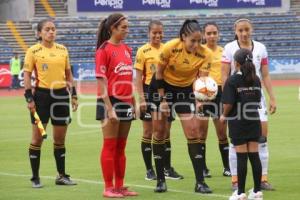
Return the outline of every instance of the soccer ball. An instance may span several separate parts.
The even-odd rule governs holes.
[[[200,101],[214,100],[218,92],[218,86],[214,79],[210,77],[201,77],[197,79],[196,80],[194,84],[194,94],[196,99]]]

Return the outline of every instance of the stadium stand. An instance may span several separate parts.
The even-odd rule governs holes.
[[[299,16],[300,14],[300,0],[291,0],[291,6],[290,10],[297,13]]]
[[[297,9],[299,9],[299,0],[292,0],[292,6],[293,12],[281,13],[262,13],[258,14],[250,13],[243,15],[249,18],[254,22],[254,38],[264,43],[267,47],[271,58],[299,58],[300,54],[300,16],[297,15]],[[64,6],[64,1],[48,0],[48,3],[56,14],[55,21],[57,28],[57,42],[66,45],[69,50],[71,62],[77,64],[94,64],[94,57],[97,27],[100,21],[100,17],[67,17],[67,10]],[[221,35],[221,46],[234,38],[233,29],[233,22],[239,16],[234,14],[202,15],[185,16],[175,15],[143,16],[129,16],[130,26],[130,33],[126,43],[130,45],[133,49],[134,56],[137,48],[147,41],[147,25],[150,19],[159,19],[165,24],[165,35],[164,42],[177,36],[180,27],[184,19],[189,18],[197,18],[201,24],[210,21],[215,21],[220,25]],[[43,18],[49,17],[51,13],[45,11],[47,6],[41,3],[44,0],[35,0],[35,17],[30,21],[19,22],[15,23],[17,29],[27,45],[29,46],[36,42],[35,37],[35,33],[37,22]],[[2,37],[2,41],[6,41],[11,50],[23,53],[23,51],[16,42],[10,32],[5,25],[0,24],[0,32]],[[7,61],[12,53],[8,51],[0,55],[2,62]]]
[[[35,17],[46,17],[50,16],[53,17],[66,16],[68,15],[67,8],[64,3],[66,1],[64,0],[46,0],[48,1],[42,0],[35,0]],[[51,14],[53,15],[50,15]]]
[[[295,13],[291,12],[292,13],[278,14],[265,13],[261,14],[247,14],[246,17],[249,17],[254,23],[255,30],[254,38],[266,44],[271,57],[294,57],[299,56],[300,48],[300,18]],[[69,48],[71,60],[73,62],[80,63],[93,62],[93,57],[95,49],[96,32],[100,18],[96,17],[83,17],[69,18],[62,17],[54,19],[58,30],[57,42],[64,44]],[[153,18],[160,18],[165,26],[165,41],[177,36],[179,28],[184,19],[193,17],[199,19],[200,23],[203,24],[208,21],[216,21],[220,25],[221,33],[221,45],[223,45],[234,38],[232,25],[234,21],[238,16],[236,15],[226,14],[226,20],[223,15],[215,16],[197,15],[199,16],[162,16],[152,17]],[[149,17],[141,17],[129,16],[130,26],[131,24],[130,34],[126,42],[132,47],[135,55],[137,48],[147,41],[147,24],[151,18]],[[35,29],[38,19],[33,19],[31,22]]]

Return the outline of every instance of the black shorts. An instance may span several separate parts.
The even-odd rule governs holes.
[[[140,115],[140,119],[143,121],[152,121],[151,110],[151,103],[149,99],[149,94],[150,96],[149,89],[149,85],[144,84],[143,86],[144,96],[145,100],[147,104],[147,109],[145,113],[141,113]],[[168,117],[168,121],[171,122],[175,120],[174,114],[172,115],[169,116],[171,117]]]
[[[222,113],[222,105],[221,101],[222,91],[222,87],[220,86],[218,86],[218,92],[215,99],[211,101],[207,102],[204,103],[202,112],[199,113],[200,116],[211,117],[215,119],[218,119]]]
[[[167,103],[168,102],[172,114],[173,116],[174,111],[177,113],[181,114],[186,113],[195,113],[195,99],[192,85],[185,87],[180,87],[171,85],[166,82],[164,82],[164,90],[166,98]],[[155,76],[153,76],[149,89],[149,98],[151,105],[151,110],[154,111],[159,111],[160,101],[160,99],[159,94],[157,90]]]
[[[241,138],[235,139],[231,139],[231,143],[235,146],[246,144],[249,142],[257,142],[259,141],[259,137],[254,137],[256,138],[247,138],[243,139]]]
[[[49,120],[50,117],[52,125],[63,126],[67,125],[71,122],[70,111],[70,102],[69,93],[66,88],[56,89],[51,89],[53,90],[42,88],[35,88],[34,96],[34,100],[36,107],[36,111],[40,118],[43,124],[47,124]],[[31,123],[35,125],[35,120],[32,114],[31,115]]]
[[[149,85],[143,84],[144,97],[147,104],[147,108],[146,112],[140,114],[140,119],[144,121],[152,121],[151,113],[151,109],[149,99]]]
[[[114,109],[119,120],[122,121],[130,121],[134,120],[133,109],[133,105],[130,104],[122,101],[114,97],[110,96],[109,98]],[[103,101],[103,99],[97,99],[96,112],[96,120],[103,120],[107,118],[107,113],[105,105]]]

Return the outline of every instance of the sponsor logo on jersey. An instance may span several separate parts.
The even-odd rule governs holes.
[[[204,60],[205,56],[197,52],[194,54],[196,57],[203,58]]]
[[[121,62],[115,67],[114,71],[115,73],[121,75],[125,75],[132,74],[132,66],[130,65],[128,65],[122,62]]]
[[[151,47],[149,48],[148,48],[144,50],[143,49],[143,53],[147,53],[147,52],[151,51]]]
[[[33,55],[34,54],[42,50],[42,47],[41,47],[37,49],[32,51]]]
[[[180,53],[184,50],[182,48],[180,49],[174,48],[176,49],[172,49],[172,53]]]

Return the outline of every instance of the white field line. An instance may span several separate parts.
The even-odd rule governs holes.
[[[229,196],[221,194],[214,194],[216,193],[210,194],[201,194],[192,192],[182,191],[183,190],[168,189],[169,192],[179,193],[184,194],[200,196],[212,197],[213,198],[228,199],[229,197]],[[105,184],[101,181],[97,181],[84,179],[73,179],[74,181],[79,182],[90,184],[102,185]],[[19,174],[8,173],[4,172],[0,172],[0,176],[20,177],[31,177],[31,175]],[[126,186],[129,186],[139,188],[147,189],[152,190],[154,189],[153,186],[143,185],[130,184],[126,184]],[[46,179],[55,180],[55,177],[47,176],[41,176],[41,178]]]

